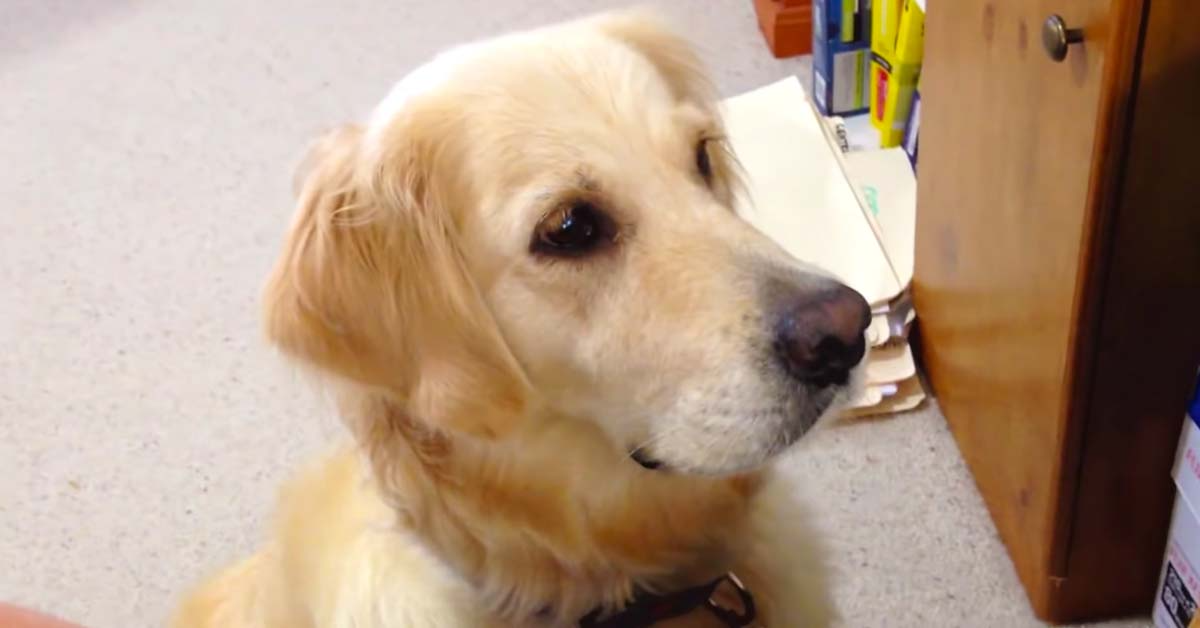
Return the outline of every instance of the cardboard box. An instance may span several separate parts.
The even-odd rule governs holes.
[[[871,28],[870,109],[872,124],[879,130],[882,147],[899,146],[906,123],[913,94],[918,81],[923,57],[925,12],[923,0],[875,0],[872,10]]]
[[[1153,620],[1157,628],[1190,628],[1200,625],[1200,615],[1197,611],[1197,604],[1200,599],[1200,520],[1197,516],[1197,507],[1200,503],[1200,378],[1198,378],[1198,389],[1189,409],[1177,454],[1173,476],[1177,489],[1176,497],[1163,565],[1153,609]]]
[[[868,110],[870,90],[870,6],[868,0],[813,0],[813,91],[815,103],[821,114],[828,116],[861,113]]]

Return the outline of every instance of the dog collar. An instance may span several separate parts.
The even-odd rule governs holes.
[[[712,581],[696,587],[668,594],[658,595],[640,590],[636,592],[633,600],[622,610],[612,615],[602,616],[602,609],[595,609],[579,621],[578,628],[647,628],[658,622],[682,616],[702,607],[729,628],[746,628],[756,619],[756,610],[753,596],[733,573],[728,573]],[[731,604],[729,596],[731,592],[739,603]]]

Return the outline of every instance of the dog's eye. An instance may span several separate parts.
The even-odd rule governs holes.
[[[709,154],[708,139],[702,139],[697,144],[695,150],[695,158],[697,170],[706,183],[711,183],[713,175],[711,160]]]
[[[603,214],[592,204],[585,202],[578,202],[556,210],[547,215],[539,224],[535,233],[532,248],[536,252],[554,255],[580,255],[588,252],[608,239],[608,224]]]

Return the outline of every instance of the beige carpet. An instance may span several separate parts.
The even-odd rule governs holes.
[[[288,220],[290,171],[304,143],[326,125],[361,117],[397,77],[446,44],[622,4],[560,0],[362,0],[335,2],[215,0],[4,0],[0,10],[0,597],[53,610],[97,628],[160,626],[176,594],[199,575],[247,551],[258,540],[274,489],[293,465],[340,436],[326,406],[259,341],[256,294]],[[810,439],[789,465],[828,531],[841,572],[837,593],[849,627],[1035,627],[1013,573],[936,408],[889,420],[827,430]],[[765,53],[746,0],[674,0],[661,3],[703,47],[723,91],[732,94],[808,68],[804,61],[778,62]]]

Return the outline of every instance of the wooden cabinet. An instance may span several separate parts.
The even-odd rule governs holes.
[[[914,297],[921,324],[922,352],[936,395],[1037,613],[1047,620],[1068,621],[1148,611],[1154,592],[1173,495],[1170,472],[1183,414],[1200,359],[1200,151],[1200,0],[929,0],[922,91],[923,112]],[[1053,59],[1043,44],[1043,23],[1053,14],[1084,34],[1060,62]]]

